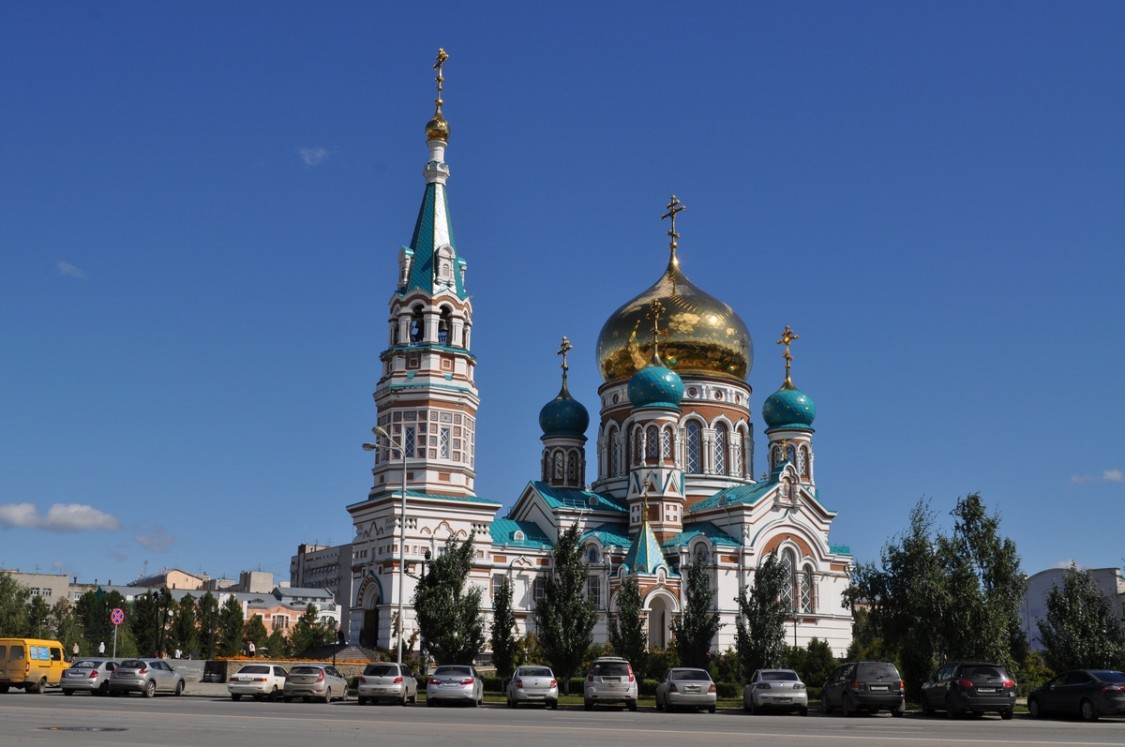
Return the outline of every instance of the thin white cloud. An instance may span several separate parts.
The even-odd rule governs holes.
[[[1100,475],[1092,474],[1074,474],[1071,478],[1071,483],[1077,485],[1084,485],[1094,483],[1120,483],[1125,482],[1125,473],[1120,469],[1108,469],[1103,471]]]
[[[301,147],[296,150],[298,154],[306,166],[311,167],[321,166],[327,159],[331,155],[332,151],[322,146],[314,146],[310,147]]]
[[[159,553],[166,552],[176,541],[175,537],[169,534],[161,524],[155,524],[146,530],[134,536],[134,540],[143,548],[149,551]]]
[[[68,262],[60,260],[56,264],[59,274],[80,279],[84,279],[87,275],[83,270]]]
[[[119,522],[114,516],[85,504],[53,504],[44,516],[33,503],[26,503],[0,505],[0,526],[15,528],[34,528],[58,532],[74,532],[94,530],[115,530],[119,528]]]

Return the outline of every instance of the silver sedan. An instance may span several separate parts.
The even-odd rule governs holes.
[[[184,689],[184,676],[182,672],[174,669],[163,659],[128,659],[121,662],[113,671],[109,680],[109,695],[114,696],[130,692],[138,692],[147,697],[152,697],[158,692],[169,692],[177,696],[181,695]]]
[[[467,703],[474,707],[483,703],[483,681],[472,665],[443,665],[437,667],[427,682],[427,706],[433,706],[440,702],[458,702]]]
[[[808,713],[808,697],[806,687],[795,671],[784,669],[763,669],[754,671],[744,689],[743,706],[746,713],[752,713],[771,710],[796,712],[803,716]]]
[[[77,691],[84,691],[99,695],[107,695],[109,688],[109,679],[117,664],[114,660],[88,658],[76,660],[64,673],[59,683],[64,695],[72,695]]]
[[[325,703],[338,699],[346,701],[348,692],[348,682],[331,664],[296,664],[289,671],[284,684],[283,697],[284,702],[291,702],[294,698],[301,697],[307,703],[315,699]]]
[[[705,708],[711,713],[716,713],[717,697],[717,688],[710,675],[706,670],[697,668],[671,668],[665,672],[657,685],[655,695],[657,711],[666,710],[670,712],[678,708]]]
[[[381,700],[390,700],[405,706],[407,702],[416,703],[417,697],[417,681],[408,667],[397,663],[372,663],[367,666],[357,681],[357,700],[360,705]]]
[[[524,665],[517,668],[515,672],[508,682],[506,690],[506,702],[509,707],[516,707],[522,703],[542,703],[553,710],[558,708],[558,683],[549,667],[538,665]]]

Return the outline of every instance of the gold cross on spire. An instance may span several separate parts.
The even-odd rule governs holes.
[[[666,207],[668,212],[662,216],[662,220],[666,219],[670,219],[670,228],[667,233],[670,238],[670,247],[672,260],[673,264],[678,264],[678,260],[676,255],[677,245],[677,240],[680,236],[675,227],[677,214],[687,208],[679,201],[675,194],[670,196],[670,202]]]
[[[566,336],[564,336],[557,354],[563,357],[561,365],[563,371],[562,375],[564,382],[566,381],[568,368],[567,355],[573,347]]]
[[[445,62],[450,57],[443,48],[439,48],[433,68],[437,73],[436,78],[437,96],[435,100],[436,114],[440,115],[443,102],[442,97],[442,92],[444,79],[442,69]]]
[[[664,312],[664,307],[659,299],[654,299],[652,303],[653,333],[653,363],[659,365],[660,361],[658,348],[660,332],[659,323],[661,314]]]
[[[785,378],[782,389],[794,389],[795,387],[791,379],[791,365],[793,358],[790,352],[790,344],[799,338],[789,325],[786,325],[781,337],[777,342],[777,344],[786,346],[783,356],[786,362],[786,369]]]

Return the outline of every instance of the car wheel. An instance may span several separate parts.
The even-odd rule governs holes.
[[[9,686],[7,685],[0,685],[0,694],[6,694],[9,690]]]
[[[808,714],[808,709],[809,708],[805,707],[799,710],[799,714],[802,716],[807,716]],[[711,712],[714,712],[713,708]]]
[[[109,689],[108,684],[108,680],[102,682],[100,686],[93,692],[98,695],[103,696],[108,695]]]
[[[149,680],[144,687],[143,693],[144,697],[149,698],[154,697],[156,690],[156,684],[154,680]]]
[[[241,695],[239,694],[231,694],[230,696],[232,701],[237,702],[241,700]]]
[[[1080,712],[1081,718],[1085,721],[1097,721],[1099,718],[1099,714],[1095,705],[1089,700],[1083,700],[1080,706]]]
[[[891,716],[900,718],[905,715],[905,706],[904,704],[890,710]]]
[[[404,707],[406,706],[408,702],[408,698],[404,690],[404,693],[400,701],[400,705]]]
[[[634,700],[627,703],[628,710],[633,712],[637,711],[637,702]]]
[[[592,711],[593,709],[593,704],[592,702],[588,700],[584,700],[584,710],[588,711]]]
[[[63,689],[63,694],[67,696],[72,696],[74,693],[74,691],[69,689]]]
[[[752,715],[754,714],[754,706],[752,696],[750,701],[744,700],[743,708],[746,713]]]
[[[275,702],[278,698],[280,693],[276,685],[266,698],[270,702]]]
[[[923,714],[928,717],[933,717],[935,713],[934,708],[923,693],[921,705]]]
[[[27,692],[38,694],[42,694],[44,692],[46,685],[46,680],[47,679],[43,678],[33,685],[28,685],[26,689]]]
[[[557,710],[558,708],[558,700],[554,700],[549,702],[548,707],[552,710]]]
[[[302,698],[303,702],[308,703],[312,702],[312,697],[310,696],[302,696]]]
[[[822,694],[822,712],[826,715],[830,715],[833,709],[826,694]]]
[[[708,712],[712,714],[716,713],[717,709],[717,705],[711,705],[709,706],[708,707]],[[807,709],[804,710],[807,712]]]
[[[177,697],[182,696],[184,689],[184,683],[181,679],[180,681],[178,681],[173,695]]]
[[[287,703],[291,703],[293,699],[293,697],[289,696],[283,696],[283,702]]]
[[[948,719],[954,719],[958,718],[959,714],[958,710],[955,708],[953,700],[951,696],[947,696],[945,704],[946,715]]]
[[[664,705],[659,698],[656,698],[655,703],[655,707],[656,711],[661,712],[665,710],[665,706]],[[671,710],[669,707],[669,713]]]
[[[1009,708],[1010,709],[1004,709],[1000,711],[1000,715],[1003,720],[1012,720],[1014,713],[1013,709]]]
[[[435,701],[428,697],[426,703],[427,707],[431,707],[435,706]]]
[[[322,697],[321,702],[324,704],[329,704],[333,700],[331,690],[329,689],[328,693]]]
[[[852,706],[849,696],[845,695],[842,699],[841,704],[841,709],[842,715],[846,718],[854,716],[855,712]]]
[[[1040,718],[1042,714],[1041,708],[1039,702],[1035,697],[1029,700],[1027,705],[1029,713],[1033,718]]]

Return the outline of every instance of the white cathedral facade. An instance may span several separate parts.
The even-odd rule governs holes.
[[[671,198],[670,261],[656,283],[611,314],[599,334],[597,354],[602,376],[595,441],[588,441],[589,413],[568,391],[565,338],[561,391],[540,412],[543,448],[538,478],[529,482],[505,514],[502,503],[475,495],[475,427],[480,398],[473,374],[477,361],[471,350],[473,318],[464,259],[458,254],[449,219],[445,154],[450,131],[441,104],[443,54],[439,53],[437,109],[426,128],[429,159],[424,168],[425,192],[410,245],[400,250],[397,278],[387,277],[391,291],[386,347],[374,396],[377,413],[374,483],[365,499],[348,506],[354,527],[349,631],[352,641],[388,648],[396,646],[394,623],[400,598],[405,599],[403,634],[408,642],[417,628],[410,602],[427,557],[436,557],[450,537],[473,540],[476,557],[470,581],[482,588],[483,615],[490,621],[492,591],[503,576],[511,580],[519,635],[535,630],[534,610],[544,574],[551,571],[551,547],[563,528],[578,524],[588,571],[588,592],[597,610],[594,641],[605,642],[618,588],[629,575],[637,577],[644,604],[650,646],[671,646],[672,621],[684,606],[683,570],[692,562],[706,565],[722,623],[712,648],[720,652],[734,645],[739,592],[753,585],[755,570],[771,552],[777,554],[789,571],[791,644],[822,638],[839,657],[851,642],[851,615],[841,600],[852,558],[848,549],[828,543],[834,512],[824,505],[816,481],[812,400],[791,383],[789,344],[796,336],[785,328],[785,383],[762,404],[767,461],[762,478],[754,479],[755,445],[748,377],[754,354],[747,327],[729,306],[694,286],[680,270],[674,221],[681,206]]]

